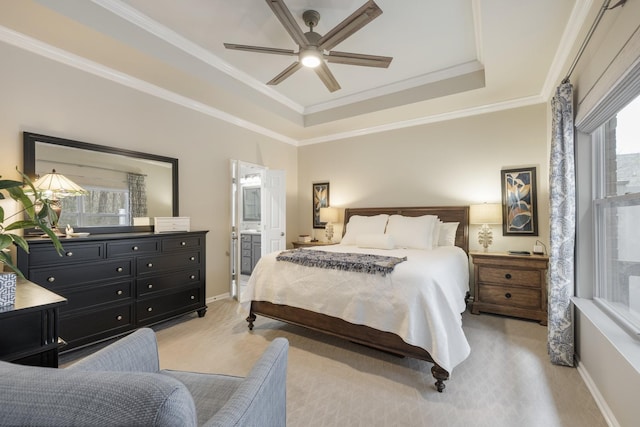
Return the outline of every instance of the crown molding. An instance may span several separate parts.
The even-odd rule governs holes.
[[[0,41],[66,65],[136,90],[196,111],[271,138],[293,145],[297,145],[297,140],[273,131],[195,100],[165,89],[103,65],[50,45],[0,25]]]
[[[445,113],[426,116],[419,118],[366,128],[323,136],[319,137],[300,140],[298,144],[300,146],[310,145],[383,132],[411,127],[467,117],[534,105],[547,102],[541,95],[527,97],[496,103],[479,106]]]

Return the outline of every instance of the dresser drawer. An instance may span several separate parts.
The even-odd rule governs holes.
[[[68,300],[68,304],[61,308],[60,313],[69,313],[78,310],[84,309],[103,304],[118,302],[124,302],[132,298],[133,292],[133,281],[127,281],[123,282],[111,283],[103,285],[91,286],[76,288],[72,288],[59,293]]]
[[[197,285],[200,280],[200,270],[194,270],[181,271],[173,273],[165,274],[159,276],[153,276],[143,279],[138,279],[136,285],[136,296],[140,297],[177,288],[191,284]]]
[[[540,309],[541,303],[541,297],[540,290],[521,288],[506,287],[493,285],[481,284],[479,287],[479,299],[484,303],[531,309]]]
[[[138,322],[151,322],[158,317],[166,318],[169,314],[179,314],[182,312],[192,311],[194,306],[201,306],[201,288],[194,287],[171,294],[155,298],[151,298],[141,301],[136,304],[136,316]]]
[[[174,251],[181,250],[199,248],[202,244],[202,237],[198,236],[182,236],[184,237],[166,238],[162,238],[162,251]]]
[[[539,270],[535,270],[517,269],[505,267],[496,267],[478,266],[478,278],[480,282],[488,282],[498,284],[527,286],[540,288],[541,274]]]
[[[104,258],[103,244],[99,242],[75,243],[69,243],[62,239],[61,240],[64,250],[59,255],[50,243],[44,246],[36,245],[31,245],[30,249],[29,260],[30,264],[39,266],[46,265],[66,264],[78,262],[87,262],[98,261]]]
[[[108,258],[120,256],[130,256],[140,254],[158,253],[160,249],[160,240],[151,240],[147,239],[145,240],[134,240],[118,242],[107,242],[107,256]]]
[[[200,252],[181,252],[173,254],[142,257],[137,257],[137,274],[139,275],[156,273],[178,269],[191,268],[196,267],[200,265]]]
[[[66,341],[69,345],[63,350],[66,350],[129,330],[133,328],[133,304],[125,304],[123,305],[107,307],[99,310],[87,310],[77,314],[68,316],[61,316],[60,321],[60,337]]]
[[[73,267],[69,266],[60,266],[45,268],[34,268],[29,270],[29,279],[34,282],[55,291],[59,288],[96,281],[102,281],[127,278],[132,276],[132,265],[133,263],[131,259],[122,259],[120,260],[106,261],[98,263],[93,263],[87,266],[79,265]]]

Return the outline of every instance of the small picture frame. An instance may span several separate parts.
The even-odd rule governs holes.
[[[535,167],[501,170],[502,195],[503,217],[503,236],[538,236],[537,207],[537,192],[536,169]]]
[[[320,183],[315,183],[312,185],[313,217],[313,229],[321,229],[325,228],[326,223],[320,221],[320,208],[329,206],[329,182],[324,182]]]

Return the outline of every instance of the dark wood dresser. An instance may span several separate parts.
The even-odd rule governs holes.
[[[122,334],[131,330],[194,311],[201,317],[206,313],[205,259],[206,231],[193,232],[98,234],[83,238],[61,238],[64,249],[62,256],[58,255],[48,239],[36,238],[29,239],[30,254],[18,249],[18,266],[28,279],[66,298],[69,303],[60,310],[60,336],[67,344],[61,351],[65,351]]]
[[[477,252],[470,252],[474,266],[475,290],[472,314],[486,312],[530,319],[539,321],[543,325],[547,325],[547,287],[546,274],[548,266],[548,257],[537,255],[512,255],[505,253]]]
[[[27,365],[50,367],[58,367],[58,331],[59,309],[66,304],[66,299],[46,289],[24,279],[18,279],[15,304],[0,308],[0,360]]]

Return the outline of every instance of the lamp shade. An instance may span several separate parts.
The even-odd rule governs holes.
[[[502,224],[502,208],[501,204],[494,203],[496,204],[483,203],[485,204],[470,205],[470,224]]]
[[[330,223],[334,223],[338,221],[338,210],[337,208],[327,207],[323,207],[325,208],[320,208],[320,221],[323,222]]]
[[[43,197],[53,199],[61,198],[71,196],[76,196],[84,194],[88,194],[88,192],[78,185],[61,174],[57,173],[54,169],[51,173],[48,173],[34,181],[34,187],[39,191],[43,193]]]

